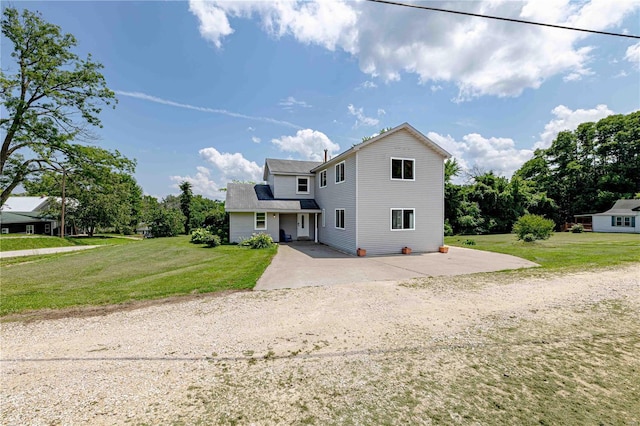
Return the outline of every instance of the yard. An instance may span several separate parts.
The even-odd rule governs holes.
[[[129,301],[217,291],[248,289],[253,287],[275,253],[275,249],[255,250],[237,246],[222,246],[211,249],[189,243],[189,237],[182,237],[152,239],[102,247],[93,250],[55,255],[8,259],[2,260],[2,297],[0,301],[0,315],[15,314],[29,310],[44,309],[56,309],[78,306],[116,304]]]
[[[0,252],[46,248],[59,247],[67,247],[83,245],[96,245],[125,244],[134,241],[136,237],[105,236],[83,237],[68,237],[62,238],[50,236],[36,235],[5,235],[0,237]]]

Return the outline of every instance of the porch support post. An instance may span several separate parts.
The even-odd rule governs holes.
[[[316,243],[318,243],[318,213],[314,213],[315,220],[315,224],[314,241]]]

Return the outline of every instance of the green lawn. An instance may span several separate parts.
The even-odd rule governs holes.
[[[0,302],[0,315],[49,308],[56,309],[74,306],[114,304],[126,301],[159,298],[167,296],[210,292],[233,289],[251,289],[272,259],[277,249],[255,250],[238,246],[222,246],[210,249],[191,244],[187,236],[153,239],[134,242],[129,244],[111,245],[91,250],[36,258],[26,257],[20,262],[10,259],[0,262],[2,266],[2,282]]]
[[[95,245],[118,244],[122,244],[131,242],[136,240],[130,238],[114,236],[75,237],[70,237],[62,238],[50,236],[37,235],[27,236],[26,235],[14,236],[0,236],[0,251],[7,251],[59,247],[64,247],[82,245]]]
[[[445,237],[445,244],[453,246],[465,247],[513,255],[538,263],[544,268],[549,270],[570,269],[576,269],[613,266],[633,262],[640,262],[640,234],[588,233],[566,233],[556,233],[548,240],[527,243],[517,240],[515,234],[510,234]],[[465,245],[466,241],[473,241],[476,245]]]

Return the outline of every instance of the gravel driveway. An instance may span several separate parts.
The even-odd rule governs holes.
[[[610,300],[622,300],[640,309],[640,264],[620,269],[513,281],[500,276],[435,278],[408,283],[381,282],[258,292],[240,292],[217,297],[213,296],[84,318],[67,318],[44,321],[1,323],[1,423],[5,425],[96,424],[233,424],[370,423],[364,415],[379,406],[394,414],[391,423],[412,422],[412,414],[388,396],[402,393],[410,383],[408,374],[430,374],[441,384],[457,373],[455,347],[481,341],[486,331],[510,321],[545,318],[548,322],[571,315],[572,309]],[[416,406],[442,404],[436,393],[422,392]],[[446,367],[436,363],[435,348],[448,354]]]

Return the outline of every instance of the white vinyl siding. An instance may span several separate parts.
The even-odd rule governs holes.
[[[335,212],[335,228],[340,229],[345,229],[345,209],[336,209]]]
[[[358,205],[357,212],[358,230],[358,246],[367,250],[367,254],[376,255],[394,253],[399,253],[403,247],[410,247],[415,252],[435,252],[443,244],[444,204],[444,158],[408,131],[400,130],[367,146],[358,151]],[[390,180],[392,159],[414,159],[414,180]],[[414,231],[393,230],[391,226],[391,210],[408,209],[414,209]]]
[[[299,194],[310,194],[309,185],[310,178],[308,177],[297,177],[297,184],[296,193]]]
[[[415,159],[405,158],[396,158],[392,157],[391,160],[391,172],[390,170],[392,180],[406,180],[415,181]]]
[[[252,234],[259,232],[268,233],[276,242],[279,241],[279,232],[280,214],[266,213],[267,226],[267,230],[259,231],[255,230],[255,212],[231,212],[229,215],[229,221],[230,233],[229,237],[231,242],[239,243],[244,240],[250,238]]]
[[[315,181],[315,176],[274,175],[274,185],[272,190],[274,198],[287,199],[310,199],[314,198],[315,187],[314,189]],[[302,193],[298,191],[298,178],[308,178],[307,192]]]
[[[336,163],[335,170],[335,183],[341,183],[345,181],[345,163],[344,161],[337,164]]]
[[[391,209],[391,230],[415,230],[415,209],[410,208],[408,209]]]
[[[326,187],[327,185],[327,169],[323,170],[319,173],[319,187],[322,188]]]
[[[266,230],[267,228],[267,224],[266,213],[264,212],[256,212],[255,215],[255,222],[254,229],[257,230]]]

